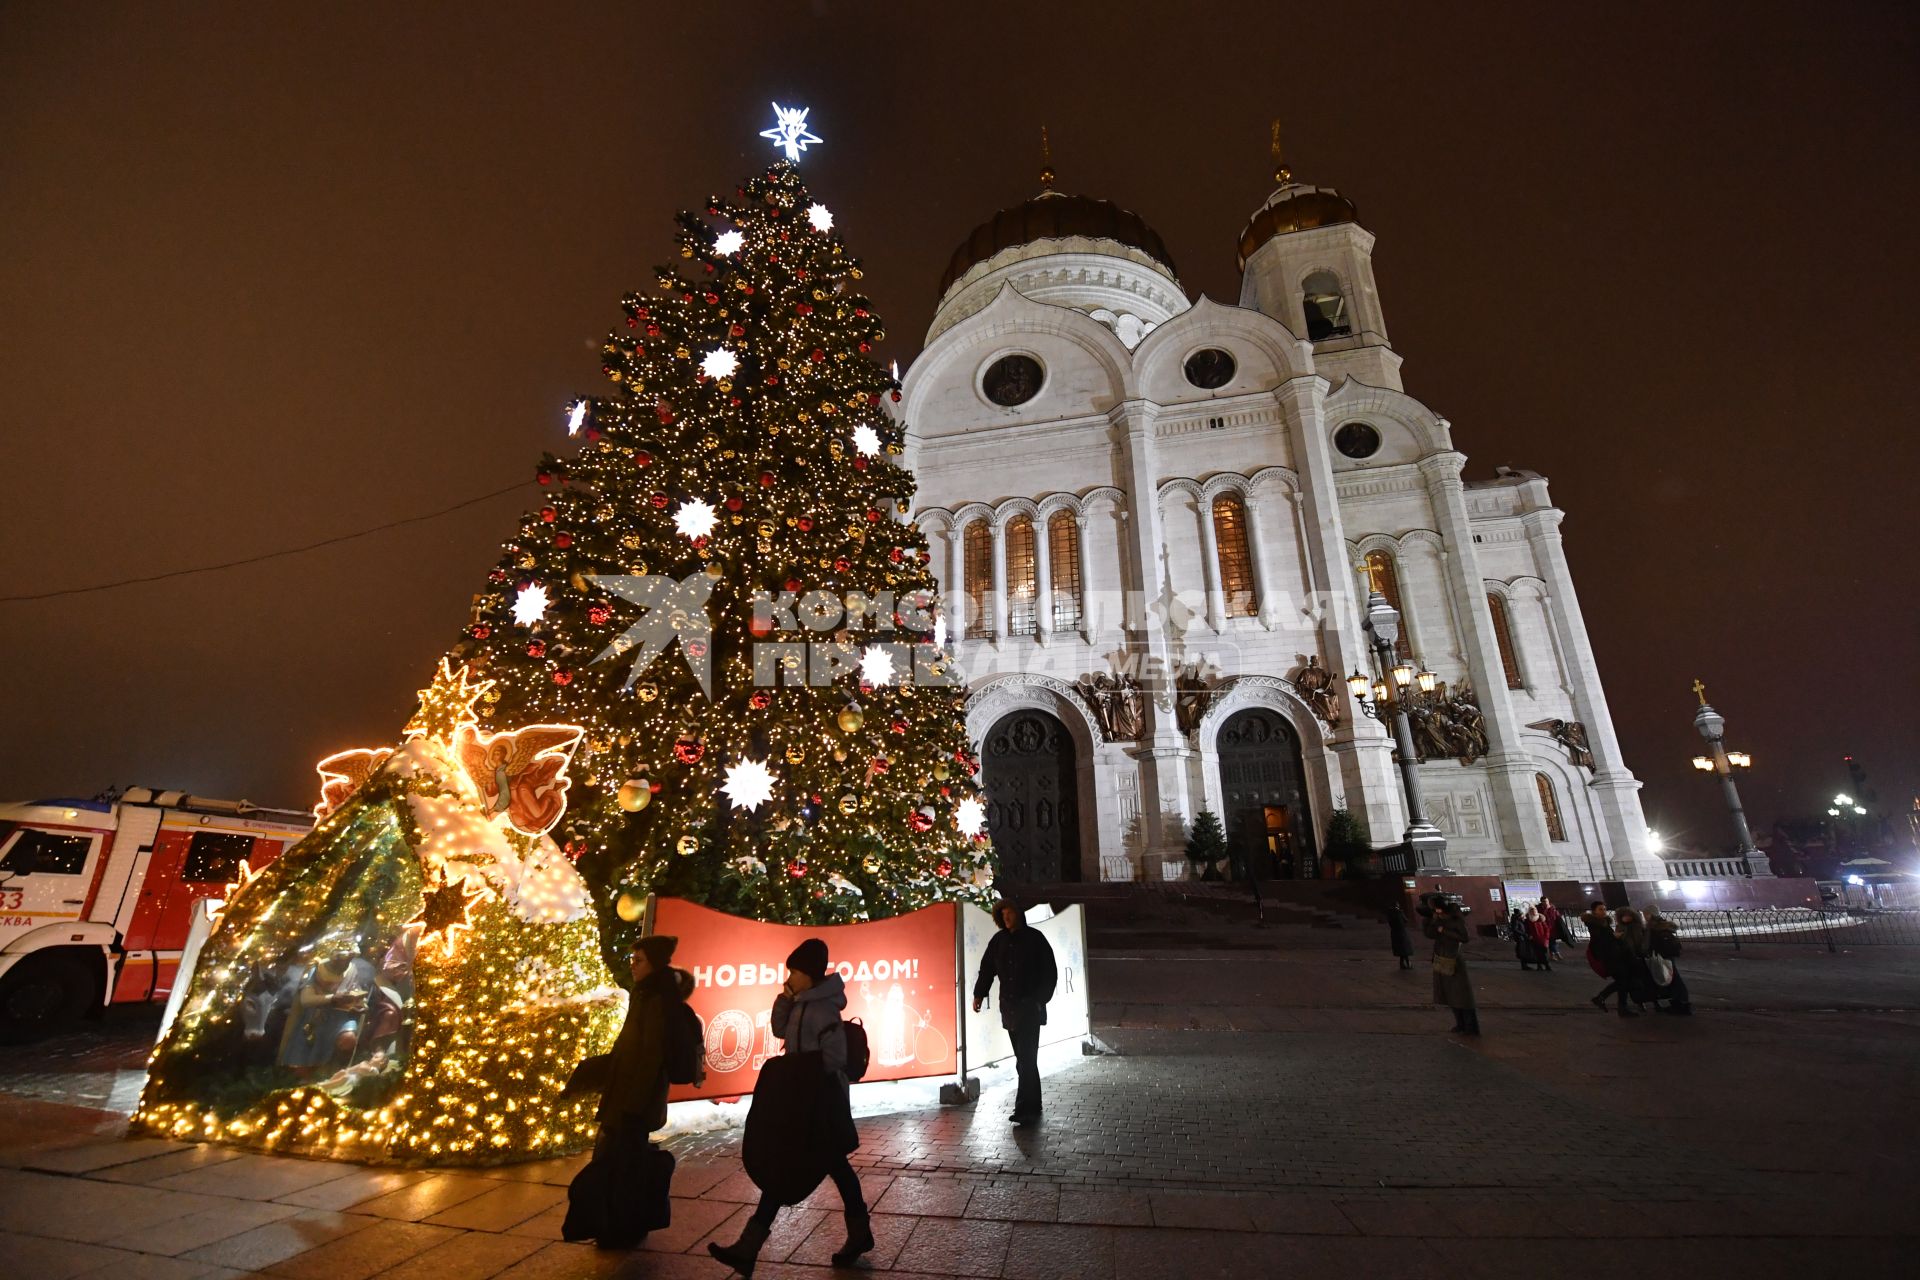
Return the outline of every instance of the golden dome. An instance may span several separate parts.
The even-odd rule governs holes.
[[[953,284],[972,268],[1005,250],[1041,240],[1079,238],[1109,240],[1140,252],[1164,269],[1168,277],[1177,279],[1173,261],[1159,235],[1137,215],[1106,201],[1047,191],[1023,204],[1000,211],[972,231],[952,255],[939,285],[939,295],[944,297]]]
[[[1359,221],[1354,203],[1333,189],[1285,182],[1251,218],[1239,238],[1239,264],[1242,268],[1260,247],[1276,235]]]

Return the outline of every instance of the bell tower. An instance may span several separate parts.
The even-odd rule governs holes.
[[[1314,343],[1316,367],[1333,377],[1353,376],[1368,384],[1401,390],[1400,359],[1390,347],[1370,259],[1375,237],[1359,224],[1356,205],[1333,189],[1297,183],[1281,154],[1278,122],[1274,123],[1272,148],[1276,189],[1252,216],[1239,237],[1238,263],[1243,273],[1240,305],[1258,310],[1280,321],[1295,335]]]

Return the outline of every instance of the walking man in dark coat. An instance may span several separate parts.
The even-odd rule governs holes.
[[[1391,952],[1398,958],[1400,970],[1412,970],[1412,946],[1409,934],[1410,922],[1401,903],[1395,902],[1386,910],[1385,917],[1389,930]]]
[[[973,990],[973,1010],[978,1013],[997,976],[1000,984],[1000,1017],[1013,1045],[1018,1082],[1012,1123],[1023,1128],[1037,1122],[1042,1108],[1037,1058],[1040,1030],[1047,1022],[1046,1006],[1056,988],[1057,972],[1053,950],[1043,935],[1026,925],[1023,914],[1015,904],[1004,899],[996,904],[994,915],[1000,930],[988,943]]]
[[[658,1181],[648,1135],[667,1124],[668,1077],[667,1070],[668,1017],[672,1007],[685,1001],[678,975],[668,966],[678,938],[652,935],[638,941],[631,955],[632,984],[627,1014],[610,1055],[607,1079],[598,1111],[600,1130],[592,1162],[605,1167],[601,1219],[594,1233],[602,1247],[631,1247],[647,1234],[645,1223],[655,1210],[667,1204],[668,1187],[647,1184]]]

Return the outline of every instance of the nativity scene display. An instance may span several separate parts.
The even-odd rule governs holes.
[[[319,763],[322,796],[313,832],[270,865],[233,886],[200,955],[178,1018],[156,1048],[135,1124],[152,1133],[354,1159],[484,1163],[577,1151],[595,1134],[591,1101],[560,1096],[570,1070],[580,1059],[608,1049],[625,999],[601,960],[587,883],[548,833],[565,811],[569,764],[583,732],[569,725],[536,725],[489,734],[478,726],[474,708],[490,685],[443,661],[398,747],[340,752]]]

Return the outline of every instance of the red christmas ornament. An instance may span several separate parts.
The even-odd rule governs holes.
[[[669,504],[669,496],[663,492],[656,492],[650,496],[649,501],[651,506],[658,510],[664,510]]]
[[[552,523],[557,517],[557,512],[555,508],[547,505],[540,510],[540,517],[543,522]]]
[[[836,572],[843,573],[847,572],[850,567],[850,561],[843,557],[835,560],[833,566]]]
[[[872,350],[871,344],[863,340],[858,343],[858,350],[864,354]]]
[[[485,640],[491,635],[491,629],[489,626],[483,624],[472,627],[470,632],[474,638],[480,640]]]
[[[916,832],[923,833],[931,829],[935,820],[928,814],[918,811],[913,811],[909,816],[909,824],[911,829]]]
[[[729,326],[729,335],[736,338],[744,336],[745,330],[742,325],[736,323]]]
[[[662,329],[656,324],[651,323],[646,326],[646,332],[649,337],[659,337]]]
[[[653,457],[649,451],[641,450],[634,455],[634,459],[636,466],[645,467],[651,464]]]
[[[758,690],[751,695],[749,701],[752,708],[758,710],[763,710],[771,704],[772,699],[771,694],[763,690]]]
[[[773,472],[762,472],[759,476],[759,483],[764,488],[772,488],[776,482],[776,478]]]
[[[711,292],[704,293],[704,301],[709,305],[717,304],[720,299],[718,295]]]
[[[646,319],[650,314],[649,308],[641,307],[635,310],[634,314],[639,318]]]
[[[729,512],[737,512],[743,509],[744,503],[743,499],[736,495],[727,497],[724,504]]]
[[[656,415],[660,423],[664,425],[670,425],[674,420],[675,416],[670,404],[663,400],[656,404]]]
[[[936,874],[943,878],[952,875],[954,868],[954,864],[950,859],[942,857],[935,864]]]
[[[907,733],[909,727],[906,721],[900,719],[896,719],[891,722],[890,727],[891,732],[896,734],[903,735]]]
[[[814,526],[814,522],[811,516],[802,516],[797,519],[797,527],[803,532],[812,530]]]
[[[694,737],[680,737],[674,745],[675,758],[681,763],[689,765],[698,763],[704,755],[704,743]]]
[[[854,310],[854,316],[861,318],[865,318],[868,314],[867,309],[856,307]]]
[[[637,328],[639,323],[637,317],[629,316],[626,321],[628,328]]]
[[[802,302],[797,304],[795,309],[797,314],[804,316],[812,314],[813,308],[809,303]]]
[[[793,859],[786,864],[787,873],[791,878],[798,879],[804,878],[808,870],[807,862],[800,859]]]
[[[569,685],[574,677],[569,670],[561,669],[554,672],[552,678],[555,684],[563,687]]]
[[[683,639],[682,647],[690,657],[697,658],[704,657],[708,651],[707,643],[703,640],[695,639]]]
[[[898,390],[894,390],[890,392],[892,401],[898,403],[902,398],[902,393]]]
[[[826,354],[823,349],[814,349],[810,355],[810,360],[814,362],[822,362],[826,359]]]
[[[803,585],[799,579],[790,577],[784,581],[783,588],[790,593],[798,593]]]
[[[489,580],[495,582],[503,582],[507,580],[508,576],[507,572],[503,569],[497,568],[489,573]]]
[[[877,509],[869,508],[866,513],[867,520],[871,523],[878,522],[882,517],[882,513]]]
[[[556,534],[554,540],[554,544],[557,549],[568,549],[572,544],[572,539],[570,534],[563,532]]]
[[[544,641],[537,639],[528,642],[526,653],[531,657],[538,658],[545,656],[546,648]]]
[[[891,562],[896,563],[900,563],[903,558],[903,553],[902,549],[898,547],[890,548],[888,555]]]
[[[756,615],[749,620],[749,632],[756,638],[764,638],[774,630],[771,618]]]
[[[856,469],[864,471],[868,468],[868,461],[866,457],[861,456],[854,459],[854,465]]]
[[[594,605],[589,608],[588,613],[589,622],[595,625],[605,625],[612,618],[612,609],[605,605]]]
[[[543,470],[536,473],[536,482],[542,486],[550,486],[554,478],[550,472]]]

